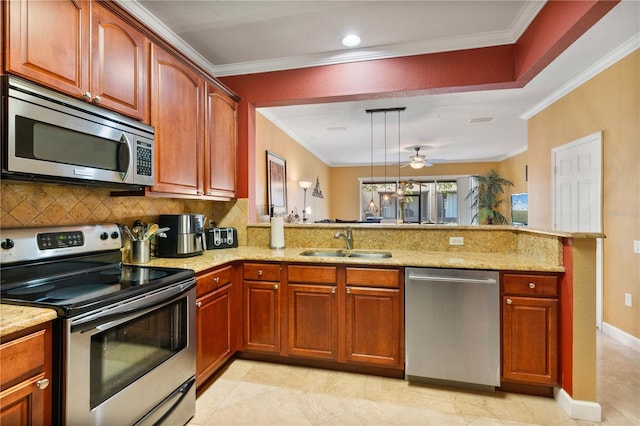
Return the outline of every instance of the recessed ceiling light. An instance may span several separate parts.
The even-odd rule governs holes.
[[[361,40],[359,36],[354,34],[350,34],[345,36],[342,40],[342,44],[346,47],[354,47],[360,44]]]
[[[476,117],[478,118],[473,118],[469,120],[469,123],[473,124],[476,123],[484,123],[489,122],[493,120],[493,117]]]
[[[327,130],[330,131],[346,131],[346,127],[342,126],[335,126],[333,127],[327,127]]]

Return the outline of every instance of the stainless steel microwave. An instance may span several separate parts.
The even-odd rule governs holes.
[[[1,102],[2,178],[102,186],[131,189],[141,189],[146,186],[153,186],[155,182],[154,147],[154,128],[138,121],[39,86],[14,76],[3,75],[1,79]]]

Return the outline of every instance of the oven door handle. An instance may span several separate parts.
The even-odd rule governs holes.
[[[113,322],[124,318],[130,317],[134,314],[157,307],[171,301],[177,297],[189,291],[195,284],[195,280],[191,280],[168,288],[164,288],[155,292],[145,294],[137,298],[122,304],[117,305],[86,316],[74,319],[71,323],[71,333],[82,332],[95,329],[101,330],[110,328],[114,326]]]

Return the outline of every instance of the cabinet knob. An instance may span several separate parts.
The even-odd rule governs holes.
[[[93,99],[93,102],[96,103],[96,104],[101,102],[102,100],[103,99],[99,96],[95,96]]]
[[[346,293],[349,294],[351,293],[351,288],[349,287],[346,288]]]
[[[511,299],[508,298],[506,301],[507,304],[511,305],[513,303]]]
[[[91,98],[91,94],[90,92],[86,92],[83,94],[83,98],[86,100],[90,100]]]
[[[47,388],[49,384],[49,380],[45,378],[37,381],[36,384],[37,387],[42,390]]]
[[[274,284],[274,290],[278,290],[279,286],[278,284]]]
[[[215,277],[214,280],[215,283],[219,283],[220,277]]]
[[[263,272],[262,270],[258,270],[257,274],[259,275],[257,276],[262,276]]]
[[[336,287],[332,287],[331,289],[331,293],[334,294],[336,293]]]
[[[198,307],[198,308],[202,306],[202,302],[198,301],[196,303],[196,307]]]
[[[534,289],[536,287],[535,283],[531,282],[529,284],[529,288]]]

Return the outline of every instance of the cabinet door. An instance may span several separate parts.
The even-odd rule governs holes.
[[[36,425],[51,424],[51,418],[44,418],[45,408],[45,392],[38,387],[38,383],[45,379],[45,374],[42,373],[22,382],[15,386],[0,392],[0,424],[5,425]]]
[[[149,42],[146,37],[98,3],[92,3],[92,70],[91,101],[100,105],[144,121],[148,121],[148,93],[147,82],[149,51]]]
[[[5,45],[8,51],[6,55],[6,67],[8,71],[74,96],[79,97],[89,90],[89,52],[90,2],[66,0],[54,1],[22,0],[6,2],[6,10],[8,15]]]
[[[288,355],[336,360],[337,355],[337,316],[336,286],[318,285],[306,285],[289,283],[287,287],[288,319]]]
[[[503,337],[503,359],[502,374],[504,379],[536,384],[556,385],[558,381],[558,363],[557,359],[558,331],[558,300],[541,298],[527,297],[503,296],[503,325],[502,329]]]
[[[403,332],[401,309],[400,289],[395,289],[352,287],[346,287],[346,318],[345,322],[346,350],[346,361],[402,368],[404,361],[401,349]]]
[[[202,143],[203,117],[202,113],[204,80],[183,63],[161,48],[152,46],[152,57],[151,124],[155,127],[155,150],[156,184],[151,191],[155,192],[188,195],[203,195],[202,186],[203,174]]]
[[[207,97],[205,151],[206,170],[205,175],[206,179],[205,186],[206,195],[224,198],[235,198],[236,184],[236,102],[213,85],[208,84]]]
[[[231,283],[196,300],[196,325],[197,354],[196,363],[196,385],[200,386],[225,362],[233,355],[231,335],[232,316],[231,301]]]
[[[279,283],[275,282],[266,282],[244,281],[244,327],[245,349],[265,352],[280,353],[280,304]]]

